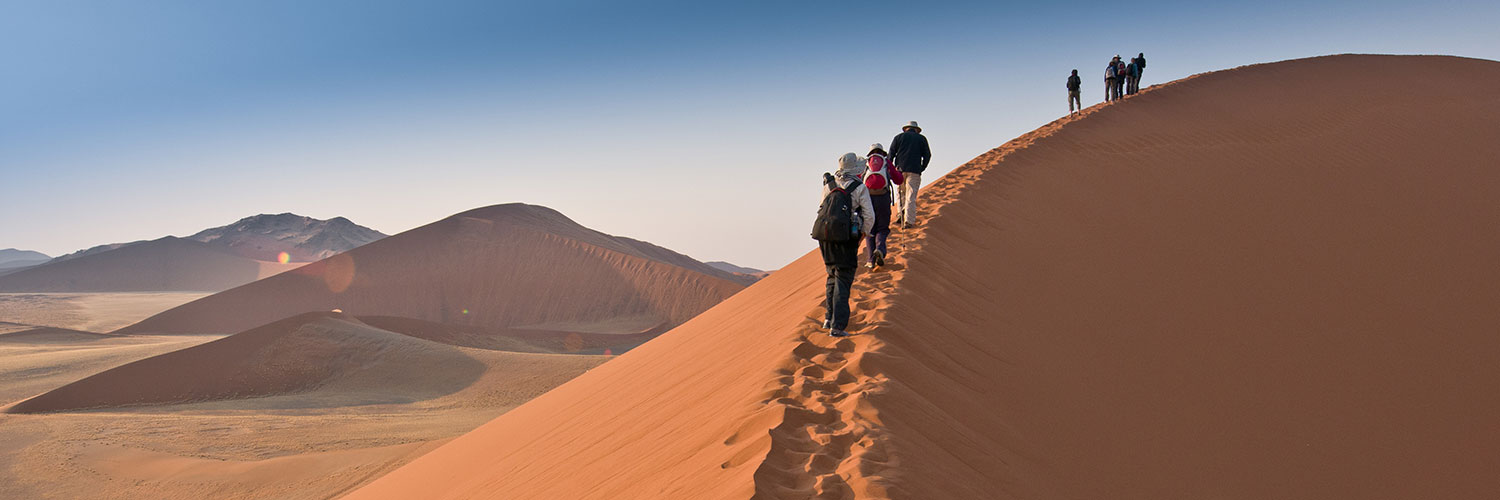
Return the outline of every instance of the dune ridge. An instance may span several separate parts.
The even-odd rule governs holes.
[[[589,230],[546,207],[510,204],[472,210],[393,236],[387,237],[296,270],[226,291],[174,308],[122,329],[118,333],[231,333],[300,313],[338,309],[357,316],[394,316],[464,326],[633,333],[679,324],[743,288],[732,276],[658,247]]]
[[[1342,55],[1271,63],[1199,75],[1052,123],[957,168],[924,191],[924,226],[895,234],[891,272],[862,275],[856,286],[856,337],[836,341],[817,331],[822,270],[811,253],[687,323],[355,491],[348,498],[882,498],[1169,498],[1238,495],[1266,498],[1485,498],[1495,485],[1486,471],[1500,461],[1500,403],[1479,388],[1500,385],[1491,367],[1500,360],[1497,271],[1490,261],[1498,237],[1473,230],[1500,223],[1500,209],[1491,202],[1499,185],[1500,97],[1479,97],[1500,72],[1496,62],[1449,57]],[[596,425],[605,414],[620,425]]]
[[[217,291],[231,288],[295,268],[296,265],[256,260],[229,253],[200,242],[170,236],[156,240],[140,242],[73,258],[55,260],[0,276],[0,292],[122,292],[145,291]]]
[[[305,313],[214,341],[115,367],[8,407],[7,413],[38,413],[253,398],[302,392],[333,384],[368,399],[367,403],[412,401],[449,394],[469,385],[485,371],[485,366],[454,347],[369,327],[350,315],[336,313]],[[422,366],[438,366],[417,379],[410,376],[409,370]]]

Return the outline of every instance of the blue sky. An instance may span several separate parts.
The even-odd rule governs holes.
[[[253,214],[291,212],[322,218],[342,216],[390,234],[472,208],[516,201],[548,205],[597,230],[651,241],[699,258],[774,269],[815,247],[806,234],[817,200],[817,179],[843,153],[887,142],[908,119],[921,121],[935,151],[932,173],[939,174],[1066,113],[1062,79],[1075,67],[1085,76],[1085,102],[1098,102],[1102,64],[1113,54],[1147,53],[1146,85],[1225,67],[1334,53],[1429,53],[1500,59],[1500,5],[1493,2],[910,2],[713,2],[74,1],[0,2],[0,247],[21,247],[55,255],[102,243],[188,234]]]

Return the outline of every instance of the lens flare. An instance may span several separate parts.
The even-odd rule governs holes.
[[[286,264],[290,262],[290,255],[286,252],[280,252],[277,256],[276,261],[282,264]]]
[[[346,254],[337,254],[323,261],[322,277],[328,289],[335,293],[342,293],[351,285],[355,278],[356,268],[353,258]]]

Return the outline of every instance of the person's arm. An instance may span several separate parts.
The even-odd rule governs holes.
[[[930,146],[924,136],[921,145],[921,164],[924,169],[927,167],[930,162],[931,156]]]

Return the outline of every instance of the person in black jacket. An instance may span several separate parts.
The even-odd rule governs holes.
[[[1139,92],[1140,80],[1146,66],[1146,61],[1143,53],[1139,53],[1137,57],[1132,59],[1132,61],[1136,67],[1134,87],[1136,92]]]
[[[1077,112],[1081,113],[1082,109],[1081,100],[1081,79],[1078,74],[1078,70],[1073,69],[1070,77],[1068,77],[1066,85],[1068,92],[1068,103],[1070,116],[1074,114],[1075,105],[1076,103]]]
[[[895,165],[904,175],[906,181],[898,187],[899,206],[897,221],[904,228],[909,228],[916,224],[916,201],[921,182],[921,176],[930,161],[931,153],[927,139],[920,133],[921,129],[915,121],[911,121],[902,128],[902,132],[893,139],[889,152]]]

